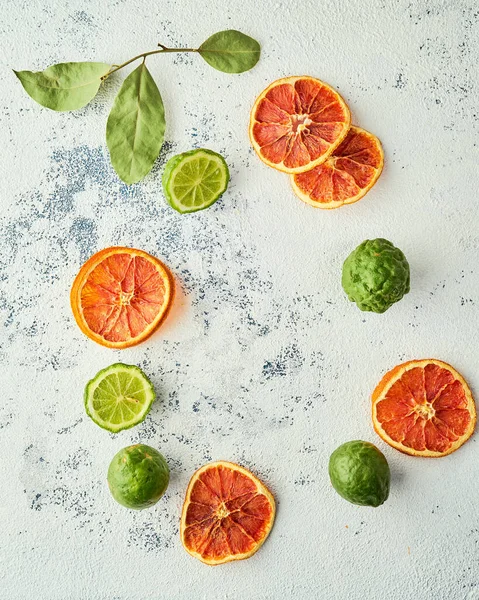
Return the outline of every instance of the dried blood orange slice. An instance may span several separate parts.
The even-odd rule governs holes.
[[[91,339],[104,346],[112,348],[126,348],[139,343],[149,337],[160,325],[167,313],[172,301],[174,290],[173,276],[167,267],[159,260],[143,251],[124,247],[111,247],[96,253],[83,265],[74,281],[70,297],[72,310],[76,321],[81,330]]]
[[[254,149],[265,164],[287,173],[300,173],[321,163],[329,156],[345,137],[350,127],[350,110],[338,92],[318,79],[306,76],[279,79],[274,82],[259,95],[251,111],[249,134]]]
[[[205,563],[212,565],[248,558],[255,553],[264,542],[272,527],[275,514],[275,501],[269,490],[254,476],[247,470],[233,463],[220,461],[205,465],[195,472],[189,483],[183,507],[180,530],[181,540],[188,553]]]
[[[452,453],[468,440],[474,430],[476,419],[476,410],[471,391],[462,376],[451,366],[441,361],[433,359],[412,360],[396,367],[386,374],[373,392],[372,399],[372,417],[375,430],[385,442],[403,452],[415,456],[440,457]]]
[[[356,126],[351,126],[347,136],[326,161],[308,171],[290,176],[293,189],[300,199],[313,206],[325,209],[332,209],[347,204],[351,204],[358,201],[373,187],[382,171],[384,159],[382,147],[378,138],[372,134]]]

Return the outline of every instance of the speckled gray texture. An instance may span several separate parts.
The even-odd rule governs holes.
[[[479,392],[477,336],[479,275],[478,118],[479,11],[475,0],[289,2],[274,0],[210,1],[45,0],[41,2],[3,1],[1,22],[0,121],[1,132],[0,223],[0,443],[0,600],[153,600],[202,599],[479,600],[478,435],[455,454],[440,460],[413,459],[382,444],[371,428],[369,395],[384,371],[407,358],[434,356],[453,363]],[[385,171],[372,192],[358,204],[331,212],[316,211],[293,197],[287,177],[260,164],[247,139],[248,111],[258,93],[275,78],[306,72],[335,85],[350,104],[354,122],[376,133],[385,144]],[[224,28],[237,28],[259,39],[264,56],[253,71],[235,77],[214,71],[197,56],[157,56],[147,62],[163,96],[168,123],[164,150],[150,177],[131,188],[119,182],[109,163],[104,137],[107,114],[124,74],[111,79],[94,102],[78,112],[57,114],[41,108],[28,98],[10,69],[39,69],[64,60],[122,61],[162,43],[194,46]],[[176,306],[162,329],[146,343],[121,353],[100,347],[81,335],[70,313],[68,292],[80,265],[92,252],[115,243],[139,247],[164,259],[178,277]],[[269,540],[257,555],[248,561],[210,568],[189,557],[181,547],[178,532],[181,503],[191,473],[205,461],[224,458],[253,469],[270,486],[278,501],[277,521]],[[411,264],[411,292],[384,315],[362,314],[346,297],[341,288],[341,266],[346,256],[365,238],[386,237],[403,250]],[[82,387],[98,369],[118,360],[141,365],[155,384],[159,398],[143,425],[114,436],[100,429],[83,414]],[[160,182],[163,165],[172,154],[202,145],[224,154],[233,175],[228,193],[207,212],[182,217],[165,205]],[[392,470],[391,497],[377,510],[349,505],[330,488],[327,471],[329,455],[337,445],[351,439],[371,440],[385,453]],[[121,447],[140,441],[158,448],[170,462],[171,480],[166,496],[151,510],[131,513],[111,500],[106,483],[107,464]]]

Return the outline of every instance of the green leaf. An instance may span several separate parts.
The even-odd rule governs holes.
[[[144,62],[128,75],[116,97],[107,122],[106,137],[112,164],[119,177],[127,184],[135,183],[142,179],[151,169],[160,152],[164,137],[165,125],[164,107],[159,90]]]
[[[236,30],[226,30],[214,34],[203,43],[198,50],[200,54],[206,62],[216,69],[228,73],[240,73],[248,70],[254,67],[258,61],[260,57],[261,48],[258,42],[252,38]]]
[[[95,62],[72,62],[55,64],[40,72],[24,71],[14,71],[28,94],[37,102],[43,106],[56,111],[65,111],[78,109],[84,106],[94,98],[101,84],[101,78],[111,69],[109,64]]]

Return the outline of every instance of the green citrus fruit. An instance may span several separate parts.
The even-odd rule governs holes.
[[[196,149],[174,156],[168,161],[163,174],[162,180],[165,196],[169,204],[180,213],[192,213],[207,208],[217,201],[227,188],[230,175],[228,167],[222,156],[210,150],[204,149]]]
[[[329,475],[333,486],[338,494],[353,504],[376,507],[384,503],[388,497],[390,484],[390,470],[386,459],[377,447],[368,442],[358,440],[348,442],[340,446],[332,453],[329,463]]]
[[[347,258],[344,263],[342,273],[342,286],[351,301],[354,301],[361,310],[383,313],[410,291],[410,274],[409,265],[403,252],[386,239],[378,238],[373,240],[367,240],[360,244]]]
[[[128,508],[139,510],[150,507],[158,501],[167,489],[169,481],[169,468],[164,457],[155,449],[147,445],[137,444],[122,449],[114,457],[109,466],[107,479],[111,494],[117,502]]]
[[[114,433],[132,427],[144,420],[155,398],[155,393],[151,382],[138,366],[115,363],[97,373],[93,379],[89,381],[85,389],[84,396],[85,411],[97,425]]]

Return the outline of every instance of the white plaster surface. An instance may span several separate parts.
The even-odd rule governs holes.
[[[204,599],[477,600],[479,596],[478,436],[450,457],[432,461],[404,456],[382,443],[371,428],[369,395],[384,372],[405,359],[433,356],[455,364],[478,394],[478,99],[479,11],[476,0],[261,1],[2,0],[0,94],[0,365],[0,600],[149,600]],[[306,73],[336,85],[351,106],[354,122],[380,136],[385,148],[385,170],[374,190],[359,204],[330,212],[315,210],[293,197],[287,177],[264,166],[251,150],[247,136],[248,112],[257,94],[275,78]],[[239,29],[260,40],[264,52],[255,70],[235,77],[214,71],[197,56],[156,56],[147,61],[163,95],[168,120],[165,147],[155,169],[140,185],[123,186],[110,165],[103,135],[108,112],[125,72],[120,72],[88,107],[73,113],[55,113],[39,107],[26,95],[10,69],[39,69],[64,60],[94,60],[119,63],[160,43],[197,46],[213,32],[228,28]],[[165,260],[177,276],[179,293],[171,317],[153,338],[136,348],[119,352],[97,346],[80,333],[69,310],[69,288],[80,266],[95,250],[119,244],[142,248]],[[249,561],[210,568],[191,558],[181,547],[178,531],[180,511],[188,479],[196,468],[215,458],[236,461],[253,470],[270,486],[278,501],[277,521],[267,544]],[[363,314],[347,300],[340,285],[341,262],[364,238],[387,237],[404,251],[411,265],[411,294],[383,315]],[[83,413],[83,386],[100,368],[119,360],[140,365],[152,379],[160,396],[144,424],[114,436],[100,429]],[[165,205],[160,182],[164,162],[175,153],[202,145],[223,153],[232,170],[230,189],[214,207],[196,215],[180,216]],[[327,472],[328,456],[338,444],[358,437],[378,444],[392,468],[392,489],[388,502],[376,510],[349,505],[330,488]],[[151,510],[132,512],[116,504],[109,495],[105,477],[110,459],[121,447],[140,441],[157,447],[168,459],[173,476],[166,496]]]

